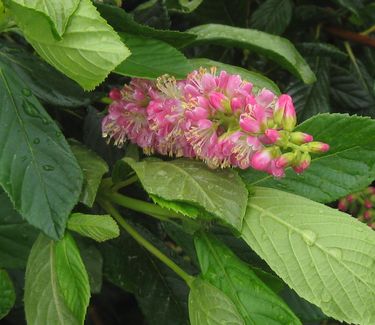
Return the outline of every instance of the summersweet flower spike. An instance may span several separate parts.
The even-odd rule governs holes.
[[[300,132],[293,132],[296,122],[296,114],[292,99],[289,95],[284,94],[278,97],[268,89],[255,90],[250,82],[241,79],[240,75],[231,75],[223,70],[218,75],[215,68],[208,70],[202,68],[190,73],[184,81],[177,81],[172,77],[166,75],[158,78],[156,82],[139,79],[134,79],[121,89],[112,89],[108,96],[113,100],[102,123],[103,136],[114,141],[114,145],[121,146],[128,140],[142,147],[146,154],[156,153],[179,157],[192,157],[203,160],[211,168],[238,167],[242,169],[251,168],[266,172],[276,177],[284,177],[286,167],[290,167],[298,173],[303,172],[311,163],[311,153],[320,153],[329,150],[328,144],[314,141],[311,135]]]

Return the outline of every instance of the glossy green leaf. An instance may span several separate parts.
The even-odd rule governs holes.
[[[30,249],[37,236],[38,232],[37,230],[25,222],[22,218],[15,210],[6,193],[1,191],[0,196],[0,268],[15,269],[21,269],[25,268]]]
[[[169,74],[179,79],[184,79],[192,69],[188,61],[182,53],[170,45],[162,41],[153,39],[136,36],[129,34],[121,33],[120,35],[129,48],[132,54],[129,58],[120,64],[115,70],[116,73],[127,76],[152,79],[156,78],[164,74]]]
[[[107,242],[99,246],[104,259],[104,274],[108,280],[125,290],[134,294],[141,309],[148,323],[152,324],[157,320],[157,325],[188,325],[187,304],[188,289],[184,281],[164,264],[157,259],[135,241],[129,235],[122,233],[121,237]],[[137,230],[148,240],[161,251],[187,270],[176,257],[171,255],[164,242],[160,241],[147,230],[137,227]]]
[[[131,14],[122,9],[117,7],[104,4],[95,3],[101,14],[111,25],[114,29],[118,31],[140,36],[147,37],[163,41],[173,46],[180,47],[188,44],[192,42],[196,37],[196,35],[189,33],[184,32],[180,32],[173,30],[167,30],[155,29],[151,27],[137,23],[133,18]]]
[[[77,203],[82,183],[82,176],[81,171],[61,132],[31,92],[17,76],[4,63],[0,62],[0,94],[2,106],[0,113],[0,147],[2,154],[0,158],[0,183],[8,194],[17,209],[26,220],[52,238],[60,238],[63,234],[66,222],[72,208]]]
[[[252,13],[250,21],[250,27],[259,30],[273,34],[279,35],[283,33],[288,26],[292,18],[293,4],[292,0],[266,0]]]
[[[16,3],[27,8],[34,10],[43,14],[50,20],[53,29],[60,38],[64,34],[70,18],[79,5],[80,0],[63,0],[65,1],[56,0],[12,0]]]
[[[89,90],[94,88],[104,80],[113,69],[130,55],[129,51],[121,41],[119,37],[100,15],[92,4],[90,0],[81,0],[77,9],[72,16],[64,34],[61,40],[56,40],[49,26],[48,20],[44,15],[20,5],[13,0],[10,3],[10,8],[18,24],[23,31],[27,39],[42,58],[69,77],[78,82],[84,89]]]
[[[253,195],[249,198],[248,207],[241,236],[270,266],[282,279],[302,297],[320,307],[325,314],[338,320],[358,324],[373,324],[375,320],[375,315],[373,311],[375,307],[375,278],[374,273],[375,257],[373,253],[375,249],[375,233],[366,225],[337,210],[295,195],[272,189],[256,187]]]
[[[57,268],[56,243],[41,234],[32,247],[26,270],[24,301],[25,305],[25,311],[27,323],[31,325],[48,324],[53,324],[62,325],[69,324],[76,325],[80,324],[68,306],[61,291],[57,274]]]
[[[198,36],[195,42],[200,43],[212,43],[230,47],[234,46],[249,49],[264,55],[270,59],[275,61],[308,84],[312,83],[317,80],[314,74],[308,65],[290,41],[284,38],[255,30],[239,28],[216,24],[208,24],[191,28],[188,32],[196,34]]]
[[[230,298],[217,288],[209,283],[199,278],[196,278],[191,285],[191,290],[189,296],[189,316],[191,325],[219,325],[223,324],[240,325],[244,325],[245,321],[241,316],[238,311],[235,304],[230,299]]]
[[[12,69],[18,75],[37,98],[43,102],[56,106],[72,107],[85,106],[89,104],[91,99],[91,94],[83,90],[77,83],[70,79],[34,54],[27,51],[20,47],[11,46],[8,44],[0,48],[0,54],[1,60],[7,63]]]
[[[200,207],[222,221],[238,230],[241,230],[242,219],[245,212],[247,199],[247,190],[235,171],[230,169],[220,170],[213,170],[209,168],[203,163],[198,161],[186,159],[179,159],[170,161],[152,160],[145,160],[140,162],[136,162],[128,157],[124,159],[136,172],[145,190],[149,193],[165,199],[163,200],[185,202]]]
[[[290,325],[295,324],[302,324],[299,320],[282,300],[269,288],[260,280],[250,266],[243,262],[226,246],[214,237],[207,234],[201,234],[195,237],[195,244],[200,265],[203,279],[219,289],[231,299],[244,319],[246,324],[286,324]]]
[[[70,217],[68,221],[67,228],[80,234],[83,236],[91,238],[99,242],[101,242],[118,237],[120,233],[119,227],[113,218],[109,215],[94,215],[79,213],[73,213]]]
[[[90,207],[92,207],[94,203],[99,186],[101,182],[103,176],[109,169],[107,163],[93,151],[87,148],[83,145],[78,142],[71,142],[71,147],[72,151],[76,158],[82,170],[83,175],[84,179],[83,182],[83,186],[80,198],[80,202],[81,202]]]
[[[203,67],[208,68],[213,67],[217,67],[219,71],[224,70],[232,74],[236,74],[240,75],[243,79],[253,83],[255,87],[260,88],[266,88],[274,92],[277,96],[281,94],[280,90],[276,84],[271,80],[261,74],[239,67],[226,64],[217,61],[206,59],[190,59],[189,61],[193,68],[194,69],[199,69],[199,67]]]
[[[330,145],[330,150],[326,153],[312,156],[311,166],[302,175],[297,175],[289,168],[284,179],[277,180],[266,174],[250,170],[239,172],[248,187],[256,185],[277,188],[306,197],[319,202],[329,202],[334,201],[348,194],[359,191],[372,182],[375,177],[375,121],[368,118],[338,114],[321,114],[310,119],[298,126],[297,130],[312,134],[316,140],[322,141]]]
[[[14,287],[11,279],[8,274],[5,270],[0,269],[0,320],[6,316],[14,305],[16,299],[16,295]]]
[[[80,253],[72,236],[68,233],[66,233],[63,239],[57,242],[54,247],[56,260],[55,269],[59,289],[66,305],[73,314],[78,322],[78,324],[83,324],[85,319],[86,311],[89,303],[90,295],[90,289],[88,276],[83,262],[81,258]],[[50,260],[53,264],[54,262]]]
[[[303,121],[310,117],[320,113],[326,113],[330,111],[329,90],[329,70],[331,62],[329,58],[316,57],[312,66],[318,80],[313,85],[304,85],[301,81],[297,81],[290,85],[286,90],[293,99],[299,121]]]

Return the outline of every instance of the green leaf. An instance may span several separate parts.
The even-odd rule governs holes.
[[[38,57],[38,56],[28,52],[24,48],[12,46],[8,45],[1,47],[0,54],[1,60],[5,62],[18,75],[37,98],[43,102],[57,106],[72,107],[85,106],[90,103],[91,95],[83,90],[77,83],[73,81]]]
[[[313,65],[313,69],[317,77],[317,81],[311,85],[306,85],[299,81],[292,83],[287,89],[287,91],[292,98],[298,115],[298,119],[301,121],[305,120],[310,117],[320,113],[325,113],[330,111],[329,92],[329,70],[331,62],[329,58],[316,57]]]
[[[25,222],[18,213],[14,210],[13,206],[6,193],[1,191],[0,196],[0,268],[15,269],[21,269],[25,268],[30,249],[37,236],[38,232],[37,230]]]
[[[232,74],[239,74],[243,79],[248,81],[254,84],[254,86],[260,89],[265,88],[269,89],[277,95],[281,94],[280,90],[276,84],[271,80],[261,74],[239,67],[226,64],[216,61],[208,59],[201,59],[190,59],[189,61],[193,68],[194,69],[199,69],[199,67],[203,67],[208,68],[213,67],[217,67],[219,71],[224,70]]]
[[[74,315],[78,322],[78,324],[83,324],[85,319],[86,311],[90,298],[90,289],[88,276],[77,246],[72,236],[68,233],[66,233],[63,239],[57,242],[54,247],[56,260],[55,269],[59,289],[64,299],[66,305]]]
[[[80,202],[81,202],[90,207],[92,207],[94,203],[96,197],[97,191],[101,182],[103,175],[108,172],[109,169],[107,163],[93,151],[87,148],[83,145],[78,142],[72,140],[71,145],[72,151],[76,158],[81,168],[84,177],[83,186],[80,198]]]
[[[299,320],[282,300],[269,288],[259,279],[250,266],[243,262],[228,248],[214,237],[206,234],[201,234],[195,237],[195,244],[200,265],[203,279],[219,289],[231,299],[247,324],[302,324]]]
[[[353,0],[334,0],[334,2],[347,9],[357,16],[359,17],[360,16],[359,12],[363,5],[361,1]]]
[[[128,234],[122,233],[121,237],[104,243],[100,247],[104,260],[104,274],[108,280],[125,290],[134,294],[143,313],[148,323],[153,324],[156,319],[158,325],[188,325],[187,302],[188,289],[184,281],[166,266],[152,255],[135,241]],[[181,261],[176,260],[167,249],[165,243],[159,240],[148,231],[137,226],[137,230],[155,246],[165,254],[181,265]]]
[[[249,198],[248,207],[241,236],[270,266],[281,278],[303,298],[320,307],[325,314],[338,320],[358,324],[374,324],[375,316],[373,312],[375,308],[375,281],[374,272],[375,258],[373,253],[375,249],[375,233],[366,225],[337,210],[295,195],[272,189],[256,187],[254,194]]]
[[[52,324],[63,325],[67,324],[76,325],[82,324],[70,308],[72,300],[68,302],[64,299],[69,298],[70,291],[77,294],[78,285],[83,288],[87,287],[81,264],[77,258],[75,246],[71,245],[71,240],[64,240],[64,242],[59,244],[59,253],[57,253],[56,243],[41,234],[32,247],[26,270],[24,302],[27,324],[31,325],[48,324]],[[61,250],[68,244],[70,250],[65,258],[72,258],[73,266],[75,273],[71,272],[70,265],[62,263],[64,258],[61,254]],[[62,279],[70,281],[73,274],[79,277],[68,283],[62,283]],[[67,273],[60,279],[58,277],[63,272]],[[73,298],[77,300],[83,292],[79,292],[79,296]],[[64,267],[58,271],[57,266]],[[83,281],[79,285],[76,280]]]
[[[155,28],[166,29],[170,29],[171,23],[170,17],[164,0],[151,0],[144,2],[137,6],[132,12],[135,21],[142,24]]]
[[[35,11],[19,5],[13,0],[10,3],[10,8],[18,24],[23,31],[27,39],[41,57],[56,68],[80,84],[84,89],[89,90],[94,88],[103,81],[112,70],[130,55],[129,51],[121,41],[119,37],[100,15],[92,4],[90,0],[81,0],[77,9],[72,16],[69,24],[61,40],[56,40],[49,26],[48,20],[41,14]]]
[[[179,79],[184,79],[192,69],[188,61],[183,54],[173,47],[162,41],[136,36],[129,34],[121,33],[120,35],[131,51],[132,55],[117,67],[114,72],[122,75],[141,78],[153,79],[165,74],[169,74]]]
[[[300,175],[296,175],[291,169],[287,169],[285,178],[277,180],[268,175],[250,170],[239,172],[248,187],[256,185],[277,188],[306,197],[319,202],[332,202],[348,194],[359,191],[372,182],[375,177],[375,121],[367,118],[342,114],[321,114],[310,119],[298,126],[297,130],[311,134],[318,140],[330,144],[330,150],[323,154],[313,156],[310,168]]]
[[[343,61],[348,59],[348,55],[337,47],[329,43],[315,42],[304,42],[296,44],[297,49],[301,52],[304,57],[310,57],[314,58],[318,57],[328,57],[336,60],[337,61]]]
[[[0,320],[6,316],[14,305],[16,298],[15,290],[11,279],[6,271],[0,269]]]
[[[238,230],[241,230],[242,219],[245,212],[247,199],[247,190],[235,171],[230,169],[220,170],[214,170],[210,169],[203,163],[198,161],[186,159],[179,159],[170,161],[152,160],[145,160],[140,162],[136,162],[128,157],[124,159],[135,171],[145,190],[150,194],[155,195],[169,201],[185,202],[200,207],[220,220]]]
[[[62,1],[58,0],[34,0],[30,1],[24,0],[12,0],[16,3],[27,8],[34,10],[43,14],[49,19],[52,25],[53,30],[59,37],[63,36],[67,26],[70,18],[77,8],[79,4],[80,0],[66,0]]]
[[[0,146],[2,154],[0,158],[0,182],[4,189],[10,197],[16,208],[26,220],[52,238],[59,239],[63,234],[67,219],[72,208],[77,203],[82,183],[82,176],[81,171],[61,132],[30,91],[4,63],[0,61],[0,94],[2,106],[0,113]]]
[[[150,196],[153,201],[160,206],[181,214],[188,216],[194,219],[198,217],[200,212],[198,208],[190,204],[183,202],[169,201],[155,195],[150,194]]]
[[[204,0],[166,0],[166,4],[168,8],[171,12],[184,13],[190,13],[197,9],[203,1]]]
[[[246,323],[239,313],[234,303],[221,291],[209,283],[199,278],[196,278],[191,285],[191,290],[189,296],[189,316],[191,325],[219,325],[224,324],[239,325],[243,325]]]
[[[292,18],[293,4],[292,0],[266,0],[255,10],[251,16],[250,23],[251,28],[278,35],[283,34],[285,30],[288,26]]]
[[[173,46],[180,47],[188,44],[192,42],[196,37],[196,35],[190,33],[174,31],[175,30],[167,30],[155,29],[151,27],[139,24],[133,19],[132,15],[128,13],[124,10],[120,8],[113,6],[102,4],[96,3],[96,5],[101,14],[111,25],[114,29],[120,32],[130,33],[131,34],[146,37],[163,41]]]
[[[68,221],[67,228],[80,234],[83,236],[91,238],[99,242],[101,242],[118,237],[120,233],[119,228],[117,224],[113,218],[109,215],[94,215],[79,213],[73,213],[70,217]]]
[[[308,65],[290,41],[284,38],[255,30],[239,28],[216,24],[208,24],[195,27],[187,31],[197,35],[196,43],[212,43],[230,47],[234,46],[249,49],[264,55],[270,59],[275,61],[308,84],[315,82],[316,78]]]

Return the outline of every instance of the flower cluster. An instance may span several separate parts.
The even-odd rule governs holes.
[[[363,190],[363,191],[351,194],[339,200],[338,209],[344,212],[347,212],[358,219],[358,220],[363,222],[373,229],[375,229],[375,187],[369,187]]]
[[[147,154],[156,153],[179,157],[194,157],[204,160],[211,168],[232,166],[244,169],[249,168],[264,171],[277,177],[282,177],[286,167],[291,167],[298,173],[303,172],[311,163],[310,153],[326,152],[329,148],[327,144],[314,141],[311,135],[300,132],[293,132],[296,122],[296,114],[291,97],[285,94],[278,97],[268,89],[255,90],[250,82],[245,81],[239,76],[222,71],[217,75],[215,67],[208,71],[202,68],[189,74],[184,81],[177,81],[172,77],[166,75],[159,78],[156,82],[140,79],[134,79],[121,89],[114,89],[109,93],[113,102],[109,107],[109,111],[102,123],[103,136],[114,140],[115,145],[120,146],[127,140],[139,145]]]

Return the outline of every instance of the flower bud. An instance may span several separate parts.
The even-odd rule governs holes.
[[[293,169],[294,169],[296,173],[300,174],[301,173],[310,166],[311,160],[311,158],[308,152],[304,152],[294,163]]]
[[[224,110],[223,107],[222,103],[226,98],[227,97],[223,94],[218,92],[212,92],[209,96],[209,102],[214,109],[222,111]]]
[[[122,99],[122,95],[120,90],[116,88],[112,89],[109,93],[109,97],[113,100],[120,100]]]
[[[255,152],[251,159],[251,165],[254,169],[264,171],[268,170],[270,164],[273,159],[272,154],[272,148],[266,148],[262,150]]]
[[[290,135],[289,139],[292,143],[297,144],[297,145],[306,143],[311,142],[313,141],[313,137],[311,135],[301,132],[291,132]]]
[[[267,129],[264,134],[263,139],[262,137],[262,142],[265,144],[272,144],[278,141],[281,137],[280,133],[276,130],[274,129]]]
[[[338,204],[338,208],[339,210],[344,212],[345,211],[346,211],[348,207],[348,203],[346,199],[341,199]]]
[[[280,168],[284,168],[290,166],[291,166],[296,158],[296,156],[295,152],[289,152],[283,154],[278,158],[277,159],[275,165]]]
[[[312,141],[314,142],[310,142],[301,146],[301,148],[313,153],[320,153],[327,152],[329,149],[330,148],[328,144],[322,142]]]
[[[273,116],[276,123],[282,125],[284,129],[288,131],[292,131],[296,124],[296,114],[292,99],[289,95],[284,94],[279,97],[279,98],[275,108]]]

